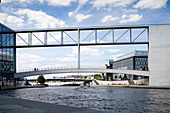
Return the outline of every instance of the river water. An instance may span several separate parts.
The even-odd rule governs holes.
[[[65,86],[63,87],[57,87],[35,88],[19,89],[15,90],[0,90],[0,95],[3,95],[15,97],[19,98],[32,100],[44,102],[57,104],[62,105],[66,105],[76,107],[83,107],[91,109],[94,109],[102,111],[107,111],[117,113],[115,112],[130,113],[141,113],[145,112],[162,113],[170,113],[170,90],[156,89],[138,89],[134,88],[112,87],[93,87],[87,88],[73,87],[69,87]]]

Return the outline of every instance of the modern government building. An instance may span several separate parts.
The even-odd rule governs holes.
[[[15,72],[14,65],[14,60],[15,62],[14,55],[14,48],[4,48],[0,48],[0,87],[3,87],[14,86],[14,70]],[[14,45],[14,34],[12,33],[7,33],[5,34],[0,34],[0,45],[1,47],[4,46],[10,46]],[[6,32],[11,31],[13,30],[0,23],[0,32]]]
[[[148,51],[136,50],[134,51],[120,56],[115,59],[109,59],[109,64],[110,65],[106,64],[106,68],[113,69],[129,70],[148,70]],[[107,76],[111,76],[114,74],[109,74],[108,72]]]
[[[148,51],[144,51],[136,50],[135,51],[121,56],[117,57],[115,61],[113,63],[113,69],[119,69],[134,70],[145,70],[146,67],[148,63]]]

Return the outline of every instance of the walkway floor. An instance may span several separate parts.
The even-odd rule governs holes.
[[[107,113],[105,112],[94,110],[83,108],[79,108],[66,106],[53,104],[47,103],[39,102],[28,100],[21,99],[10,97],[0,95],[0,113]]]

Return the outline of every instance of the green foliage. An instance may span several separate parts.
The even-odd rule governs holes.
[[[146,70],[148,70],[148,63],[146,66]]]
[[[110,79],[113,80],[113,75],[112,76],[111,74]]]
[[[88,78],[86,77],[88,76],[84,76],[84,79]]]
[[[115,75],[115,79],[117,79],[117,75]]]
[[[106,80],[108,81],[109,80],[109,76],[107,74],[106,76]]]
[[[45,79],[43,75],[39,75],[39,78],[38,76],[37,80],[40,84],[44,84],[45,83]]]
[[[122,77],[120,74],[119,78],[121,79]]]
[[[103,74],[102,76],[105,81],[106,78]]]
[[[103,77],[99,74],[94,74],[94,79],[102,78]]]
[[[125,73],[124,78],[125,79],[127,79],[127,75]]]

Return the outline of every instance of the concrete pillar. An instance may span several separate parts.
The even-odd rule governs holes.
[[[150,76],[149,79],[149,85],[160,85],[158,86],[166,85],[170,85],[170,25],[150,25],[149,28],[149,59],[148,57],[149,63],[148,62],[149,66]]]

